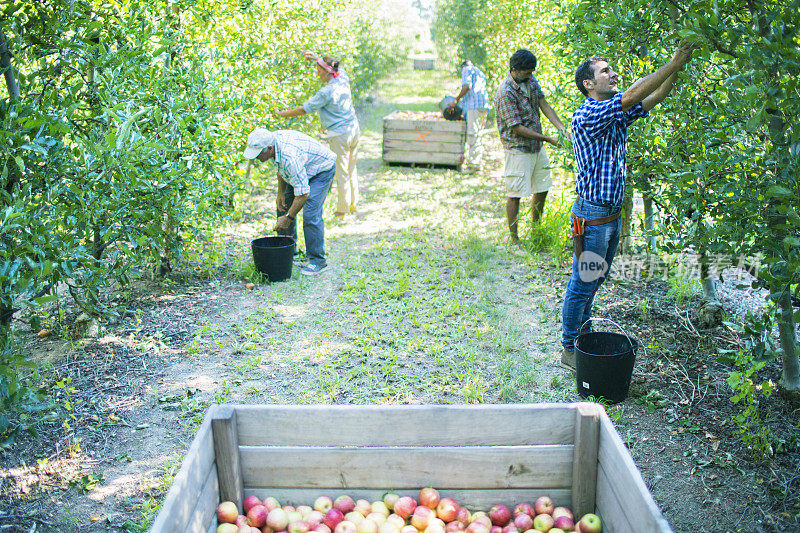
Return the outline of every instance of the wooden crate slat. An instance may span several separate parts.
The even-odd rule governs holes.
[[[428,141],[428,142],[408,140],[399,140],[383,139],[383,148],[384,152],[388,150],[397,150],[417,152],[448,153],[456,154],[460,156],[463,155],[464,148],[464,144],[460,142],[448,142]]]
[[[384,132],[388,130],[402,130],[417,131],[423,134],[427,132],[443,132],[466,133],[466,122],[462,121],[432,120],[396,119],[388,118],[384,118]]]
[[[607,415],[603,413],[600,418],[600,445],[598,455],[599,466],[603,473],[608,478],[610,492],[597,495],[598,511],[605,514],[605,510],[599,507],[601,501],[606,502],[608,498],[614,498],[625,511],[628,520],[640,530],[666,533],[672,531],[667,521],[663,517],[658,506],[652,497],[627,449],[624,445]]]
[[[215,511],[221,500],[218,489],[219,485],[219,480],[216,468],[211,468],[209,473],[186,528],[184,533],[196,533],[206,531],[209,523],[216,530],[217,524]]]
[[[488,511],[493,504],[502,503],[512,508],[519,503],[533,503],[539,496],[546,495],[550,496],[556,505],[568,506],[570,501],[570,491],[566,489],[506,489],[496,490],[456,489],[440,490],[441,496],[454,498],[459,504],[468,508],[472,511],[483,510]],[[345,490],[338,488],[322,487],[310,489],[301,489],[281,487],[246,487],[244,493],[248,495],[253,494],[262,499],[271,496],[277,498],[281,504],[300,505],[300,504],[311,505],[318,496],[327,495],[333,498],[346,494],[356,499],[363,498],[371,502],[381,499],[387,491],[392,491],[401,496],[411,496],[416,499],[419,495],[419,489],[413,490],[397,490],[391,487],[379,489],[367,489],[357,488]]]
[[[384,132],[383,139],[384,142],[388,140],[395,141],[410,141],[424,143],[420,140],[420,136],[415,130],[388,130]],[[433,131],[424,135],[424,139],[429,142],[452,142],[454,143],[461,142],[461,135],[456,135],[452,132],[441,132]],[[466,139],[466,133],[463,136],[463,143]]]
[[[426,152],[420,151],[410,151],[389,149],[383,151],[382,158],[384,162],[432,164],[449,165],[458,165],[463,163],[464,158],[463,153],[459,154]]]
[[[211,408],[208,412],[185,456],[182,466],[175,477],[158,515],[151,528],[151,533],[164,533],[178,531],[183,531],[191,518],[197,500],[201,494],[206,480],[211,469],[215,469],[213,441],[211,433],[211,418],[215,408]]]
[[[576,411],[575,448],[574,446],[572,510],[576,514],[581,515],[591,511],[595,508],[598,464],[597,459],[599,441],[599,420],[601,413],[601,408],[594,403],[575,403]]]
[[[409,489],[432,486],[441,490],[464,487],[493,489],[510,488],[570,488],[572,479],[573,445],[542,445],[538,446],[486,446],[425,448],[415,447],[332,448],[328,447],[256,447],[240,446],[240,453],[244,486],[251,486],[265,481],[274,486],[295,487],[323,487],[402,488]]]
[[[613,482],[601,466],[598,470],[596,510],[591,512],[596,512],[602,519],[604,531],[612,531],[616,533],[634,533],[638,531],[651,531],[643,527],[635,530],[633,525],[629,520],[625,509],[622,502],[619,501],[613,490]]]
[[[541,404],[536,406],[514,405],[495,406],[425,405],[324,406],[288,406],[282,405],[236,406],[239,446],[265,445],[276,446],[442,446],[568,444],[574,444],[575,409],[567,404]]]

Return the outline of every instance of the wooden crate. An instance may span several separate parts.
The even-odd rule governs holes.
[[[386,163],[412,163],[453,166],[460,168],[465,160],[466,123],[462,121],[449,121],[445,120],[397,118],[397,112],[384,117],[383,126],[382,159]]]
[[[578,515],[595,511],[604,521],[604,533],[644,531],[666,533],[671,531],[644,483],[632,459],[601,405],[585,402],[572,404],[448,405],[291,406],[281,405],[212,405],[190,447],[152,527],[151,532],[213,532],[217,528],[215,509],[220,501],[231,500],[241,507],[244,495],[274,496],[283,504],[311,504],[317,496],[346,494],[375,501],[389,489],[401,495],[417,495],[421,487],[432,486],[469,508],[486,510],[496,502],[512,506],[548,494],[556,504],[569,506]]]

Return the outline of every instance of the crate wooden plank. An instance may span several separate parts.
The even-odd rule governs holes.
[[[383,141],[400,141],[423,142],[418,132],[411,130],[386,130],[383,135]],[[424,139],[429,142],[451,142],[460,143],[465,142],[466,136],[453,132],[442,132],[432,131],[424,135]]]
[[[433,164],[446,165],[458,165],[463,163],[464,158],[463,154],[442,153],[415,151],[410,151],[389,149],[383,151],[382,158],[384,162],[407,163]]]
[[[540,496],[547,495],[551,497],[556,505],[570,506],[571,492],[567,489],[545,489],[510,489],[490,490],[456,489],[440,490],[441,496],[454,498],[459,504],[468,508],[472,511],[482,510],[487,511],[495,504],[502,503],[512,508],[519,503],[533,503]],[[319,495],[327,495],[333,498],[343,494],[349,495],[355,499],[362,498],[372,501],[380,500],[386,492],[390,490],[401,496],[411,496],[418,499],[419,490],[405,490],[392,488],[372,489],[355,488],[344,490],[339,487],[322,487],[310,489],[301,489],[282,487],[246,487],[244,492],[248,495],[253,494],[262,499],[271,496],[277,498],[281,504],[299,505],[303,504],[310,505]]]
[[[425,448],[415,447],[330,448],[322,447],[240,447],[243,479],[246,486],[266,481],[275,486],[294,487],[329,487],[404,488],[409,489],[432,486],[442,489],[465,487],[493,489],[506,488],[570,488],[572,481],[573,445],[542,445],[538,446],[486,446]]]
[[[234,502],[239,509],[241,509],[244,496],[238,449],[238,439],[236,413],[233,407],[226,405],[221,405],[215,410],[212,420],[212,432],[213,436],[216,462],[219,480],[219,493],[222,500]]]
[[[623,506],[623,502],[619,501],[613,491],[613,482],[601,466],[598,470],[597,491],[598,491],[597,500],[598,509],[589,512],[596,512],[601,518],[603,522],[603,531],[626,532],[634,533],[638,531],[650,531],[645,529],[636,529],[627,517],[626,510]]]
[[[463,155],[464,149],[464,143],[458,142],[439,142],[429,141],[425,142],[419,141],[401,140],[383,139],[383,148],[384,152],[388,150],[396,150],[416,152],[452,153],[458,155]]]
[[[423,133],[430,132],[443,132],[466,133],[466,123],[462,121],[431,120],[395,119],[389,118],[385,118],[383,123],[384,131],[395,130],[403,130]]]
[[[184,530],[191,518],[197,499],[201,495],[204,484],[210,472],[215,467],[213,441],[211,433],[211,418],[215,408],[211,408],[207,414],[185,456],[181,467],[175,477],[158,515],[151,529],[153,533],[164,533]]]
[[[591,403],[580,403],[575,405],[576,409],[575,442],[574,450],[572,508],[573,512],[579,516],[594,510],[595,504],[598,463],[597,458],[599,443],[600,407]]]
[[[184,533],[196,533],[206,531],[210,523],[215,530],[218,525],[216,521],[216,509],[219,504],[225,498],[221,498],[218,490],[219,484],[217,469],[211,468],[208,475],[186,528]]]
[[[607,485],[607,490],[597,495],[597,511],[604,516],[616,516],[615,505],[623,509],[628,521],[636,526],[638,531],[649,531],[667,533],[672,531],[644,482],[633,460],[607,415],[603,413],[600,418],[600,443],[598,455],[599,468],[598,477],[602,476],[606,479],[598,480],[598,488],[602,482]]]
[[[282,446],[440,446],[574,444],[575,410],[569,404],[539,404],[534,406],[528,405],[380,405],[290,406],[284,405],[236,406],[239,446],[263,445]]]

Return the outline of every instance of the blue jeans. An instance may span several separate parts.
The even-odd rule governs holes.
[[[562,346],[569,350],[574,350],[575,340],[580,333],[591,331],[591,323],[586,324],[590,317],[595,293],[602,284],[610,268],[619,243],[621,218],[605,224],[585,227],[583,246],[584,252],[579,259],[573,252],[572,273],[565,292],[562,315]],[[603,218],[618,213],[622,206],[605,206],[585,200],[579,197],[572,208],[572,213],[587,220]]]
[[[323,209],[325,200],[330,189],[335,175],[335,166],[332,167],[309,178],[310,193],[302,209],[303,217],[303,223],[306,251],[310,265],[326,266],[326,256],[324,246],[324,228]],[[276,210],[279,217],[285,214],[294,201],[294,188],[286,183],[284,191],[284,199],[287,210]],[[290,236],[297,240],[297,228],[296,221],[292,221],[288,228],[277,232],[278,234]]]

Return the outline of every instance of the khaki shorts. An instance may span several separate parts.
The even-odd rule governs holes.
[[[507,189],[507,197],[512,198],[530,197],[534,193],[547,192],[552,184],[552,178],[549,159],[546,148],[542,146],[538,153],[528,153],[505,151],[505,160],[504,176]]]

